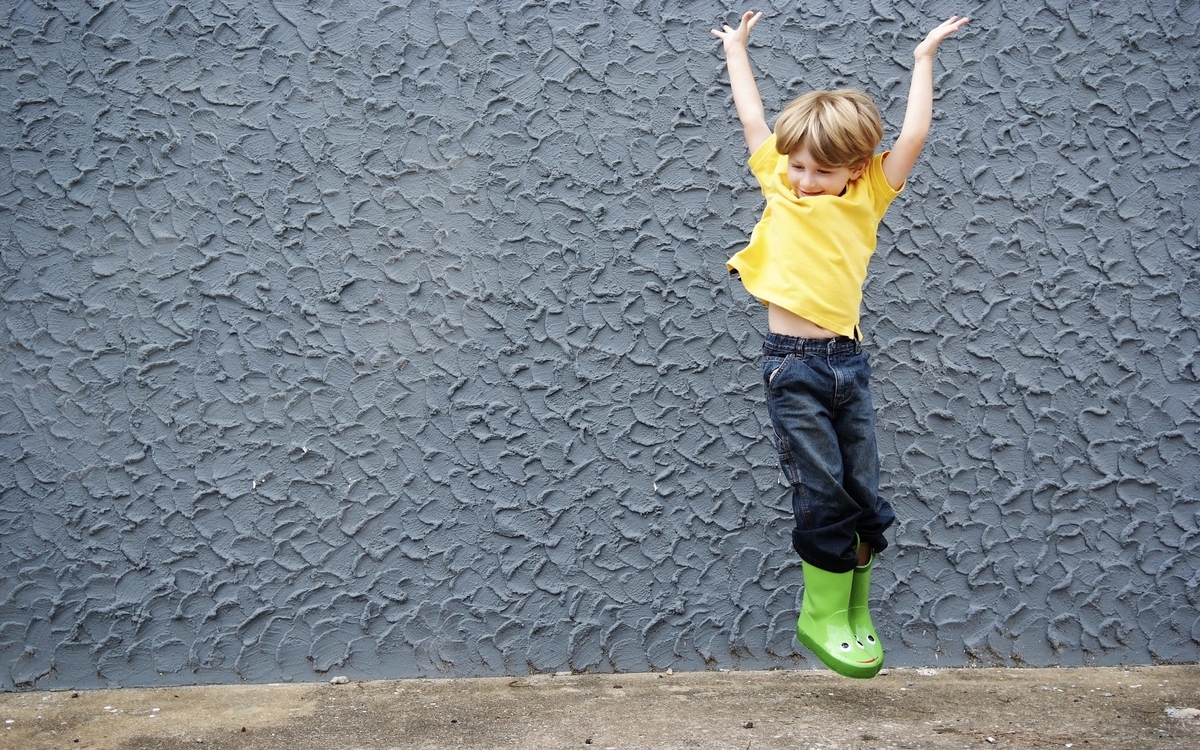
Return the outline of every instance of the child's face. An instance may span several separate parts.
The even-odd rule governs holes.
[[[820,164],[813,158],[805,146],[789,154],[787,177],[790,185],[798,198],[826,195],[838,196],[843,193],[848,183],[862,175],[866,164],[855,168],[831,167]]]

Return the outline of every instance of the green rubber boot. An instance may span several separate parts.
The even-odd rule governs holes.
[[[881,667],[882,659],[869,651],[857,639],[849,624],[848,611],[854,572],[832,573],[803,562],[804,588],[801,610],[797,623],[797,638],[806,647],[815,653],[826,666],[844,676],[854,678],[870,678],[875,676]]]
[[[867,564],[854,568],[848,610],[848,622],[857,639],[878,661],[878,667],[882,668],[884,661],[884,650],[880,639],[874,627],[868,607],[869,590],[871,577],[871,570],[875,558],[873,554]]]

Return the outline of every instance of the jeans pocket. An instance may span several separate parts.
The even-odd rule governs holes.
[[[768,423],[771,428],[778,461],[786,484],[793,486],[798,485],[800,478],[799,469],[795,462],[790,449],[787,424],[789,420],[786,395],[778,389],[787,386],[787,369],[795,364],[795,354],[790,354],[783,356],[763,356],[763,375],[768,416]]]
[[[784,356],[772,355],[767,355],[763,357],[762,370],[764,386],[766,389],[766,394],[768,398],[770,397],[771,387],[777,375],[782,371],[784,367],[795,355],[789,354]]]

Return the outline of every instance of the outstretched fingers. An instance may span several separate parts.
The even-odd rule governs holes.
[[[931,56],[936,52],[938,46],[944,39],[960,29],[970,21],[968,17],[960,17],[956,15],[948,19],[930,31],[924,40],[919,44],[914,53],[916,57]]]
[[[711,33],[721,39],[727,44],[733,43],[745,46],[748,42],[750,32],[762,17],[762,12],[747,11],[742,16],[737,28],[732,28],[727,24],[723,25],[722,30],[712,29]]]
[[[964,25],[969,22],[970,18],[964,17],[953,16],[945,21],[931,31],[929,36],[937,36],[941,40],[960,29]]]

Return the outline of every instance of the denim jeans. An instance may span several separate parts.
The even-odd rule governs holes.
[[[875,415],[869,385],[871,371],[867,355],[858,341],[843,337],[831,340],[807,339],[768,333],[764,342],[762,366],[768,410],[783,473],[792,490],[792,506],[796,525],[792,535],[793,547],[804,561],[824,570],[841,573],[857,566],[856,541],[866,542],[878,553],[888,546],[883,532],[896,520],[892,505],[878,496],[879,464],[875,427]]]

